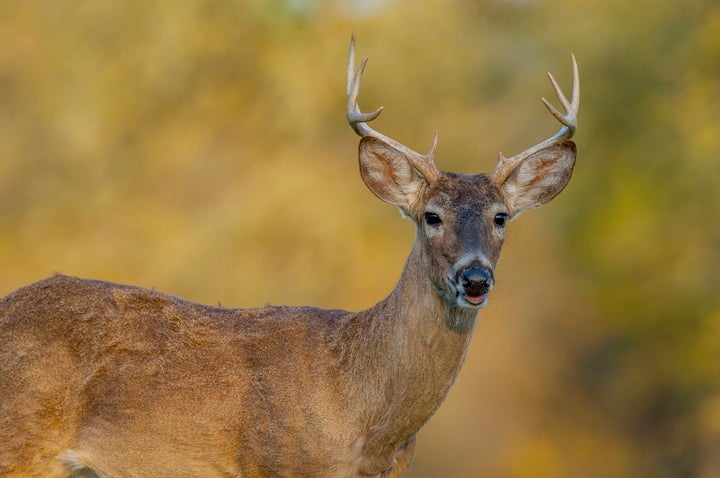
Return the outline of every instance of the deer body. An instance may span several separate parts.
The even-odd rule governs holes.
[[[149,290],[57,275],[25,288],[3,299],[1,336],[13,338],[0,353],[4,405],[10,403],[22,416],[3,416],[2,429],[15,431],[5,435],[3,450],[18,448],[26,450],[46,442],[35,459],[53,464],[56,457],[89,465],[108,476],[359,476],[375,476],[392,466],[396,450],[406,443],[439,404],[457,372],[471,334],[449,332],[432,301],[417,304],[419,310],[398,311],[399,290],[372,310],[356,314],[301,307],[269,307],[252,310],[233,310],[195,304]],[[412,325],[420,340],[405,336],[402,328]],[[425,383],[426,376],[447,377],[439,382]],[[19,477],[30,470],[18,468]],[[419,393],[425,400],[412,401]],[[54,476],[44,471],[37,476]]]
[[[361,114],[355,103],[361,70],[348,78],[349,122],[361,134],[360,161],[362,178],[375,195],[401,209],[416,225],[416,239],[395,290],[372,308],[358,312],[301,307],[267,307],[256,309],[230,309],[197,304],[147,289],[57,275],[22,288],[0,300],[0,429],[4,436],[0,448],[0,476],[101,477],[163,476],[242,477],[297,476],[320,477],[396,477],[408,464],[414,449],[415,434],[437,409],[454,381],[467,352],[479,309],[486,305],[504,236],[505,219],[550,200],[567,184],[574,163],[575,149],[567,134],[522,159],[509,171],[504,157],[502,173],[462,175],[437,171],[430,156],[422,156],[366,127],[371,115]]]

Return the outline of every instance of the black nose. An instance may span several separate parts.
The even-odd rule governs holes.
[[[493,276],[492,271],[484,267],[470,267],[463,270],[460,275],[461,284],[465,293],[471,296],[478,296],[486,294],[492,286],[493,282]]]

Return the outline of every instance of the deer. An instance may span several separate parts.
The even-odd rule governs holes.
[[[569,101],[553,76],[547,73],[564,112],[542,98],[549,111],[563,125],[555,135],[508,159],[500,153],[494,172],[471,175],[440,171],[434,163],[438,134],[427,154],[420,154],[368,126],[383,110],[362,113],[357,101],[367,58],[355,70],[355,34],[351,35],[347,69],[347,121],[360,138],[358,152],[361,179],[376,197],[396,207],[415,224],[415,240],[395,288],[373,307],[355,312],[303,306],[266,306],[249,310],[199,304],[149,289],[57,274],[17,290],[0,299],[0,475],[4,477],[43,477],[122,478],[156,476],[181,477],[397,477],[413,457],[416,435],[445,399],[466,357],[480,310],[487,305],[507,224],[522,212],[543,205],[560,193],[570,180],[576,157],[575,135],[579,102],[578,66],[573,55],[573,92]]]

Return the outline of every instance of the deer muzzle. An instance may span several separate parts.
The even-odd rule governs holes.
[[[492,268],[483,261],[475,260],[465,266],[458,268],[455,278],[455,284],[457,295],[456,301],[459,306],[464,307],[484,307],[487,303],[487,294],[492,290],[494,283],[494,276]]]

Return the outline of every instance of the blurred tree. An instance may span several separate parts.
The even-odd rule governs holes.
[[[375,302],[393,286],[412,239],[412,227],[368,193],[355,173],[356,139],[344,123],[344,61],[350,30],[358,30],[360,55],[371,54],[361,100],[364,107],[386,106],[377,126],[412,147],[426,149],[436,128],[440,130],[439,167],[472,173],[492,168],[498,149],[511,154],[548,135],[556,126],[536,97],[552,95],[540,72],[551,69],[565,85],[569,80],[569,51],[578,57],[583,88],[576,173],[567,191],[551,206],[513,222],[491,307],[482,313],[476,342],[455,390],[419,438],[418,454],[407,476],[559,477],[568,476],[716,476],[720,465],[720,218],[720,6],[710,0],[679,2],[454,0],[404,1],[215,0],[55,2],[43,5],[5,0],[0,23],[0,290],[4,293],[54,271],[146,285],[200,301],[249,306],[272,302],[359,308]]]

